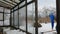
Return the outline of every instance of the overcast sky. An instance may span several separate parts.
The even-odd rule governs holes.
[[[38,10],[39,12],[41,8],[45,7],[49,7],[47,8],[52,7],[56,7],[56,0],[38,0]],[[34,11],[34,4],[30,4],[29,6],[28,4],[28,14],[33,14],[31,13],[35,14],[33,13]],[[29,1],[30,1],[31,0],[29,0]],[[41,13],[42,12],[40,12],[40,13]]]
[[[38,9],[45,7],[56,7],[56,0],[38,0]]]

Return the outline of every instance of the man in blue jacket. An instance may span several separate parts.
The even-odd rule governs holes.
[[[49,15],[52,27],[53,30],[54,24],[54,16],[52,12],[50,15]]]

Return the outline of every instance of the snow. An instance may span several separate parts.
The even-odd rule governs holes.
[[[19,31],[15,30],[11,30],[6,32],[8,34],[26,34],[26,33]]]
[[[52,23],[39,23],[43,26],[38,28],[38,33],[41,34],[43,31],[44,33],[45,34],[51,34],[56,33],[56,31],[52,31],[51,24]],[[4,29],[4,33],[5,32],[8,34],[27,34],[24,32],[22,32],[18,30],[10,30],[10,28],[6,28],[8,29]],[[28,23],[28,32],[33,33],[31,34],[35,34],[35,27],[33,27],[33,23]],[[24,30],[26,30],[26,25],[21,25],[20,28]],[[56,23],[54,23],[54,27],[53,30],[56,30]],[[6,21],[5,25],[9,25],[8,21],[6,19],[5,23]],[[0,24],[0,25],[4,25],[2,24]],[[48,31],[50,32],[47,32]]]
[[[42,23],[41,22],[42,27],[38,28],[38,33],[40,34],[41,32],[52,33],[57,31],[52,31],[51,24],[52,23],[46,23],[48,24]],[[35,29],[32,25],[31,27],[29,23],[28,28],[28,32],[33,33],[31,34],[35,34]],[[25,30],[26,27],[24,26],[20,26],[21,29]],[[56,23],[54,23],[54,27],[53,30],[57,30],[55,29],[56,27]],[[46,31],[50,31],[51,32],[46,32]]]
[[[56,33],[56,31],[52,31],[51,24],[52,23],[48,23],[44,24],[46,23],[41,23],[42,27],[39,27],[38,29],[38,33],[41,34],[43,31],[44,33],[45,34],[52,34]],[[25,34],[27,33],[17,30],[11,30],[8,28],[9,29],[4,29],[4,31],[8,34]],[[31,34],[35,34],[35,29],[32,25],[31,27],[31,24],[28,24],[28,32],[33,33]],[[19,27],[22,28],[20,29],[26,30],[26,27],[24,25]],[[57,30],[54,28],[56,27],[56,23],[54,23],[54,27],[53,30]],[[50,32],[47,32],[48,31]]]
[[[6,28],[8,29],[4,29],[4,32],[6,32],[6,34],[25,34],[27,33],[17,30],[10,30],[10,28]]]

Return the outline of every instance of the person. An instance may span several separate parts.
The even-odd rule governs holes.
[[[54,14],[52,13],[49,15],[52,27],[52,31],[53,30],[54,24]]]

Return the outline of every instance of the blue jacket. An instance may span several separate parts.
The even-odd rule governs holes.
[[[51,21],[54,21],[54,15],[52,14],[49,15]]]

